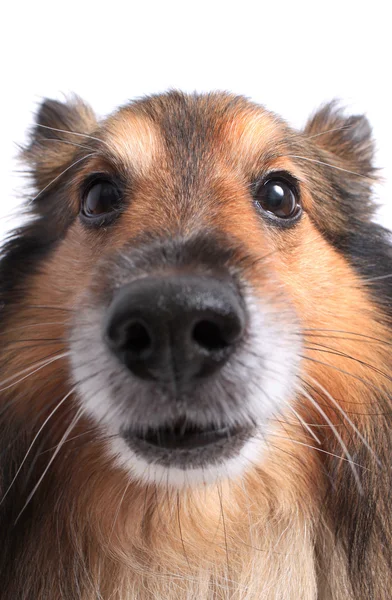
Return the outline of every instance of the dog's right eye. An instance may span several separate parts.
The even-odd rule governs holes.
[[[95,178],[86,188],[83,194],[82,200],[81,213],[82,217],[92,220],[101,218],[116,211],[121,207],[122,195],[118,186],[114,182],[109,179],[99,178]]]

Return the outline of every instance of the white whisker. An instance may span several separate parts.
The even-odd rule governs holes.
[[[329,425],[336,438],[339,442],[343,451],[347,458],[351,466],[353,474],[357,484],[359,492],[362,494],[363,492],[362,486],[357,471],[356,471],[353,459],[346,445],[338,431],[324,410],[320,407],[318,403],[304,388],[300,386],[298,391],[307,398],[320,414]]]
[[[380,276],[372,277],[374,278],[362,279],[363,284],[364,283],[367,283],[380,280],[387,279],[392,277],[392,273],[390,274],[388,274]]]
[[[96,154],[96,152],[92,152],[75,161],[75,162],[70,165],[65,169],[57,176],[46,185],[35,197],[30,200],[30,203],[32,203],[47,189],[56,181],[72,168],[84,160]]]
[[[62,326],[67,324],[64,322],[42,322],[40,323],[34,323],[22,326],[20,326],[10,329],[5,330],[7,331],[0,332],[0,336],[5,336],[16,331],[37,327],[41,328],[44,326]]]
[[[42,431],[50,420],[60,407],[75,390],[75,387],[62,398],[62,399],[55,407],[48,416],[43,423],[39,429],[37,433],[33,439],[17,471],[8,488],[0,501],[0,506],[4,501],[7,496],[25,463],[31,450]]]
[[[105,144],[109,147],[110,147],[105,140],[102,139],[91,135],[79,132],[78,132],[56,128],[41,124],[42,123],[37,123],[36,125],[43,128],[54,131],[67,134],[68,135],[73,135],[87,138]]]
[[[0,388],[0,392],[4,391],[16,385],[47,366],[50,364],[67,356],[71,353],[65,352],[49,359],[44,359],[44,361],[40,361],[31,365],[25,369],[10,377],[3,381],[0,385],[2,385],[27,372],[28,374],[7,386],[2,388]],[[38,368],[34,368],[38,365]],[[32,372],[31,369],[35,369]]]
[[[316,442],[320,445],[321,445],[321,441],[320,440],[317,436],[312,430],[310,426],[304,420],[301,416],[293,407],[288,404],[289,408],[295,415],[299,421],[303,426],[310,434]]]
[[[369,179],[369,177],[365,175],[334,165],[318,160],[307,157],[300,156],[296,155],[286,155],[287,157],[294,158],[307,161],[318,164],[330,167],[330,168],[334,169],[354,175],[365,179]]]
[[[350,129],[350,126],[345,125],[345,126],[338,127],[329,129],[325,131],[320,132],[316,134],[309,136],[306,137],[307,140],[313,139],[323,135],[337,131],[347,130]]]
[[[289,441],[292,443],[303,446],[321,453],[326,454],[333,457],[346,462],[354,464],[354,465],[366,470],[370,470],[363,465],[352,460],[350,460],[342,456],[325,450],[316,446],[313,446],[309,444],[295,440],[286,436],[283,436],[273,432],[269,433],[269,437],[270,436]]]
[[[381,464],[373,449],[371,447],[368,442],[351,419],[339,404],[327,390],[315,379],[309,375],[306,377],[311,380],[313,384],[317,386],[327,397],[333,404],[337,409],[343,416],[370,452],[379,464],[381,467]]]
[[[81,417],[84,412],[84,408],[80,408],[73,419],[70,424],[67,428],[50,460],[49,461],[47,466],[38,481],[29,495],[26,501],[18,515],[15,521],[15,525],[35,494],[38,488],[43,480],[51,465],[60,451],[69,434],[75,426]]]
[[[46,142],[54,142],[67,144],[76,147],[89,150],[91,151],[93,149],[89,146],[83,145],[82,144],[78,144],[69,140],[65,140],[56,138],[46,138],[40,140],[40,144],[42,142],[48,143]]]
[[[320,364],[324,366],[328,367],[336,371],[344,374],[354,379],[359,381],[370,388],[378,392],[382,395],[385,393],[383,389],[375,385],[371,382],[357,375],[346,370],[340,368],[335,365],[305,355],[301,355],[302,360],[307,360],[316,364]],[[349,402],[351,404],[357,404],[359,403]]]

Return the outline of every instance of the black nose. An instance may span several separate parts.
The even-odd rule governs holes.
[[[165,382],[175,381],[182,384],[190,383],[194,378],[208,376],[224,365],[242,337],[245,324],[245,311],[239,294],[233,282],[208,276],[184,275],[148,277],[134,281],[119,290],[110,305],[105,330],[105,338],[110,348],[135,376]]]

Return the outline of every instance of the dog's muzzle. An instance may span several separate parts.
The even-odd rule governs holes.
[[[171,392],[166,397],[166,402],[175,403],[181,399],[182,403],[201,383],[217,374],[235,352],[244,335],[246,324],[246,311],[241,297],[234,282],[228,278],[203,275],[178,274],[167,276],[149,276],[134,281],[117,290],[108,310],[104,331],[105,341],[110,350],[135,378],[148,382],[152,382]],[[123,436],[132,448],[142,454],[155,455],[161,462],[170,455],[184,455],[203,450],[217,457],[230,444],[234,447],[247,433],[244,427],[214,426],[198,426],[182,416],[167,425],[162,417],[162,427],[154,427],[140,432],[136,425],[123,432]]]

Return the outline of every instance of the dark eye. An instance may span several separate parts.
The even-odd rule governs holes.
[[[95,179],[87,188],[83,196],[82,209],[83,216],[91,218],[98,217],[117,210],[121,204],[121,194],[119,189],[115,183],[107,179]]]
[[[257,188],[255,194],[255,199],[258,205],[264,210],[282,219],[289,219],[295,217],[300,211],[299,195],[295,184],[278,177],[271,177],[260,184]]]

